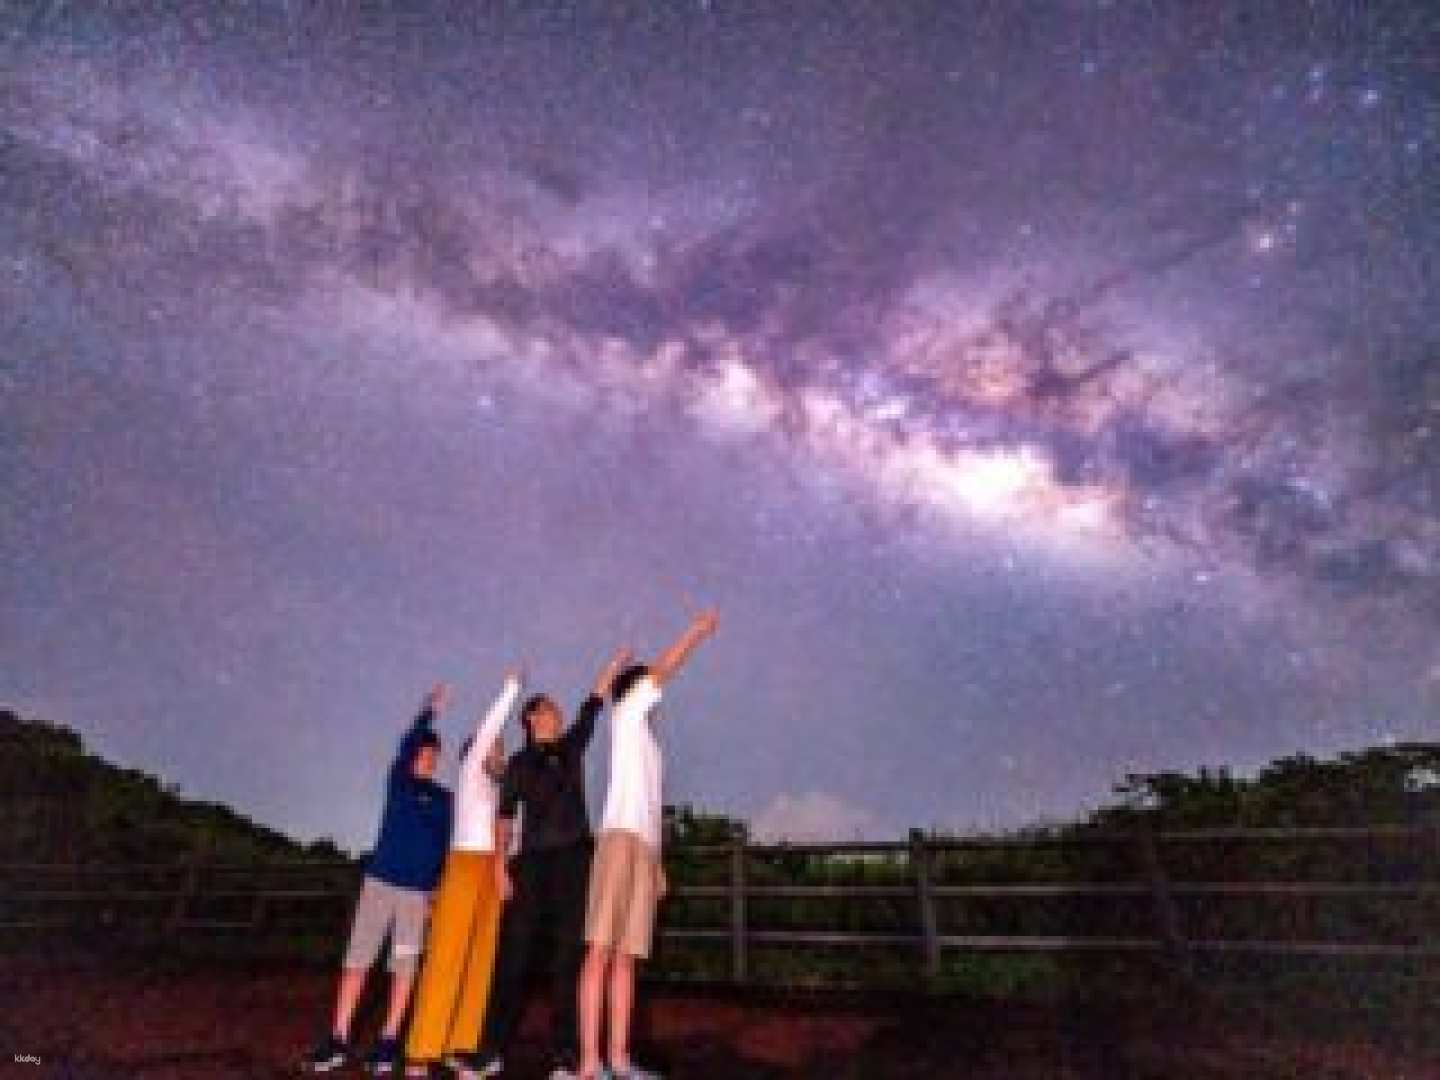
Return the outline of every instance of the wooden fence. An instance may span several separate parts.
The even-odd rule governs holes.
[[[668,854],[677,867],[708,867],[708,873],[676,873],[670,909],[697,903],[722,916],[702,921],[662,917],[661,943],[704,943],[729,952],[723,971],[737,984],[753,978],[752,951],[763,948],[890,948],[911,956],[914,969],[933,979],[954,954],[1150,954],[1183,970],[1203,954],[1415,958],[1440,956],[1440,828],[1389,827],[1359,829],[1262,829],[936,840],[914,832],[907,842],[777,845],[732,844],[682,848]],[[247,867],[193,863],[179,865],[127,866],[0,864],[0,930],[11,936],[45,931],[210,933],[306,929],[339,940],[358,884],[358,871],[352,864],[303,863]],[[1194,905],[1242,900],[1274,905],[1364,902],[1391,914],[1385,936],[1237,936],[1189,933]],[[1015,910],[1046,900],[1128,903],[1142,914],[1128,921],[1129,933],[957,933],[947,928],[956,910],[980,903]],[[1289,853],[1320,844],[1331,853],[1320,864],[1345,868],[1345,880],[1262,880],[1198,880],[1173,872],[1177,864],[1198,864],[1187,852],[1208,851],[1210,862],[1252,868],[1262,860],[1243,854],[1260,848]],[[819,926],[767,925],[753,914],[757,904],[814,910],[817,902],[843,902],[853,909],[882,904],[904,915],[880,931]],[[1130,865],[1134,876],[1108,872],[1091,880],[1056,872],[1043,880],[954,880],[970,860],[995,860],[1002,851],[1016,856],[1016,866],[1062,857],[1071,867]],[[814,882],[823,867],[849,869],[876,881]],[[791,866],[789,879],[775,864]]]

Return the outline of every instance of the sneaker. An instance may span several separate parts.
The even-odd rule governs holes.
[[[552,1068],[548,1075],[548,1080],[580,1080],[580,1075],[571,1064],[563,1062],[557,1062]]]
[[[500,1075],[503,1071],[503,1061],[502,1056],[480,1052],[461,1056],[455,1067],[455,1076],[460,1080],[482,1080]]]
[[[332,1034],[326,1036],[315,1048],[309,1056],[306,1063],[307,1071],[315,1073],[325,1073],[342,1068],[348,1063],[350,1055],[350,1047]]]
[[[404,1076],[409,1080],[426,1080],[433,1075],[432,1063],[427,1061],[411,1061],[405,1065]]]
[[[620,1069],[613,1067],[607,1070],[602,1070],[600,1080],[662,1080],[660,1074],[653,1072],[631,1062],[627,1069]]]
[[[401,1062],[400,1048],[396,1039],[382,1038],[375,1043],[365,1062],[366,1070],[374,1075],[387,1075],[395,1071]]]

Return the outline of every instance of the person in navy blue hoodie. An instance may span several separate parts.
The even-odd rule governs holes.
[[[388,774],[386,797],[377,840],[365,866],[365,874],[340,977],[331,1032],[312,1053],[309,1064],[313,1072],[327,1072],[344,1066],[350,1059],[350,1026],[369,971],[379,954],[387,934],[390,939],[391,992],[384,1030],[366,1062],[371,1073],[391,1073],[400,1061],[399,1030],[406,1011],[422,948],[430,893],[437,884],[450,838],[452,814],[451,793],[433,780],[440,754],[440,740],[433,723],[448,699],[448,686],[440,683],[429,692],[416,719],[402,739]]]

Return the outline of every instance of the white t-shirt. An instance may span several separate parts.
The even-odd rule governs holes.
[[[495,849],[494,825],[499,799],[499,785],[484,768],[484,760],[491,746],[503,727],[520,693],[520,683],[514,679],[508,679],[499,695],[478,725],[468,752],[462,759],[455,795],[451,848],[455,850],[488,852]]]
[[[658,851],[661,842],[663,762],[660,747],[649,722],[650,713],[663,695],[648,675],[638,681],[612,708],[612,722],[609,781],[600,828],[635,833]]]

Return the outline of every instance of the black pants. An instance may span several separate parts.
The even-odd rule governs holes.
[[[502,916],[495,971],[483,1039],[483,1051],[494,1055],[507,1050],[523,1010],[525,982],[535,937],[549,933],[554,937],[554,967],[552,975],[552,1045],[557,1057],[575,1058],[579,1046],[577,1012],[577,981],[584,953],[583,926],[593,842],[588,839],[562,848],[521,853],[511,864],[513,894]]]

